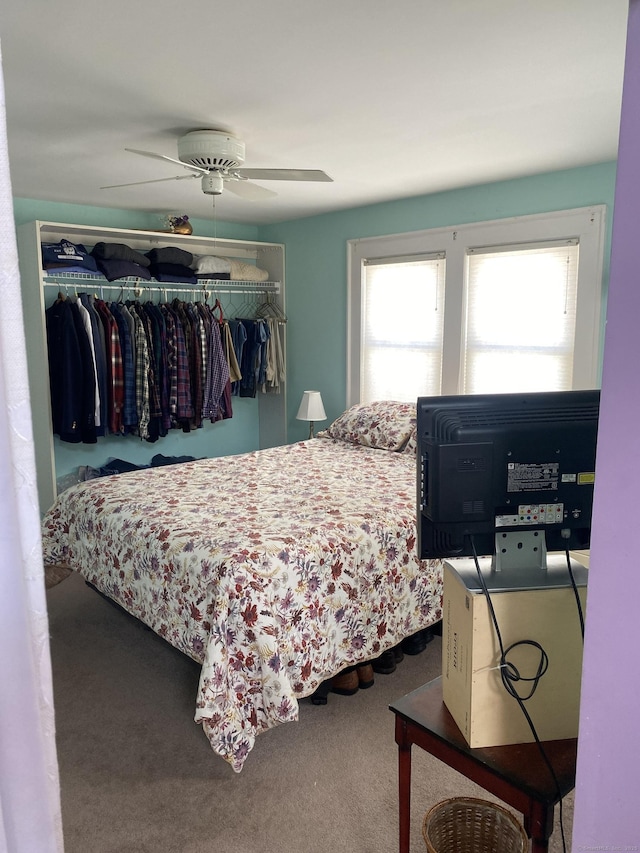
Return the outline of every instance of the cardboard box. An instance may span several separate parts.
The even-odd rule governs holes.
[[[589,568],[590,564],[590,550],[583,550],[581,551],[574,551],[570,552],[572,558],[576,560],[587,568]]]
[[[550,554],[548,571],[498,573],[492,572],[490,558],[480,560],[505,650],[514,643],[526,640],[539,643],[548,657],[548,670],[541,677],[534,693],[524,704],[540,739],[544,741],[577,737],[578,726],[583,643],[578,610],[564,555],[557,559]],[[474,560],[455,560],[444,563],[443,614],[443,699],[470,747],[486,747],[534,741],[534,735],[517,700],[507,692],[499,672],[500,648],[486,596],[480,584]],[[508,653],[505,658],[514,664],[523,677],[535,677],[541,658],[540,650],[530,645],[522,645]],[[571,562],[584,615],[587,571],[581,564]],[[526,696],[532,687],[531,682],[517,682],[515,686],[520,696]]]

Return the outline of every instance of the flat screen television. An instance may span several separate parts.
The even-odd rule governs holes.
[[[511,547],[528,549],[531,542],[541,542],[545,555],[547,551],[583,550],[589,547],[591,523],[600,392],[596,390],[420,397],[417,402],[417,434],[418,552],[420,559],[495,555],[508,538]]]

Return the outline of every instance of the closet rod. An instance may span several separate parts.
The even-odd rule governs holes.
[[[181,286],[177,283],[165,282],[156,282],[149,284],[140,280],[128,280],[121,284],[111,283],[106,283],[85,277],[70,279],[48,277],[42,281],[45,286],[69,287],[75,283],[80,284],[87,288],[105,290],[131,290],[142,295],[143,291],[162,291],[174,293],[176,292],[203,295],[213,293],[233,294],[242,293],[279,293],[279,282],[242,282],[242,287],[229,287],[227,281],[223,279],[218,280],[208,279],[206,285],[196,286]],[[218,283],[224,284],[226,287],[218,287]]]

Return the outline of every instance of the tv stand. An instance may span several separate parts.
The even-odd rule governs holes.
[[[553,767],[559,784],[557,789],[535,742],[487,748],[470,748],[442,700],[442,678],[437,678],[390,705],[395,715],[395,739],[398,746],[399,792],[399,853],[410,853],[411,746],[415,744],[523,814],[525,829],[532,842],[531,853],[546,853],[554,825],[554,809],[559,800],[573,789],[575,782],[577,739],[545,741],[543,747]]]
[[[499,572],[506,568],[516,569],[521,568],[544,571],[547,565],[546,537],[544,531],[536,530],[502,530],[496,531],[495,540],[495,550],[493,556],[492,569]]]
[[[510,562],[504,562],[496,569],[495,556],[479,557],[478,563],[486,586],[489,592],[495,591],[545,589],[568,585],[569,580],[566,553],[545,554],[544,565],[521,564]],[[479,591],[481,587],[474,558],[455,558],[448,561],[463,578],[468,588]],[[569,558],[573,576],[578,585],[587,584],[588,570],[574,558]]]

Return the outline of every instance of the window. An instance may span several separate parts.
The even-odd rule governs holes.
[[[445,261],[442,255],[432,258],[364,263],[362,293],[362,332],[360,401],[365,402],[376,400],[393,399],[408,402],[416,398],[416,392],[425,395],[439,392],[442,363],[444,284]]]
[[[466,326],[462,393],[482,393],[571,389],[573,381],[573,349],[576,327],[577,275],[579,247],[576,239],[557,246],[536,244],[514,249],[507,247],[468,251],[466,282]]]
[[[604,205],[592,208],[349,242],[349,274],[348,405],[380,399],[412,400],[424,395],[593,388],[599,385],[601,284],[602,280]]]

